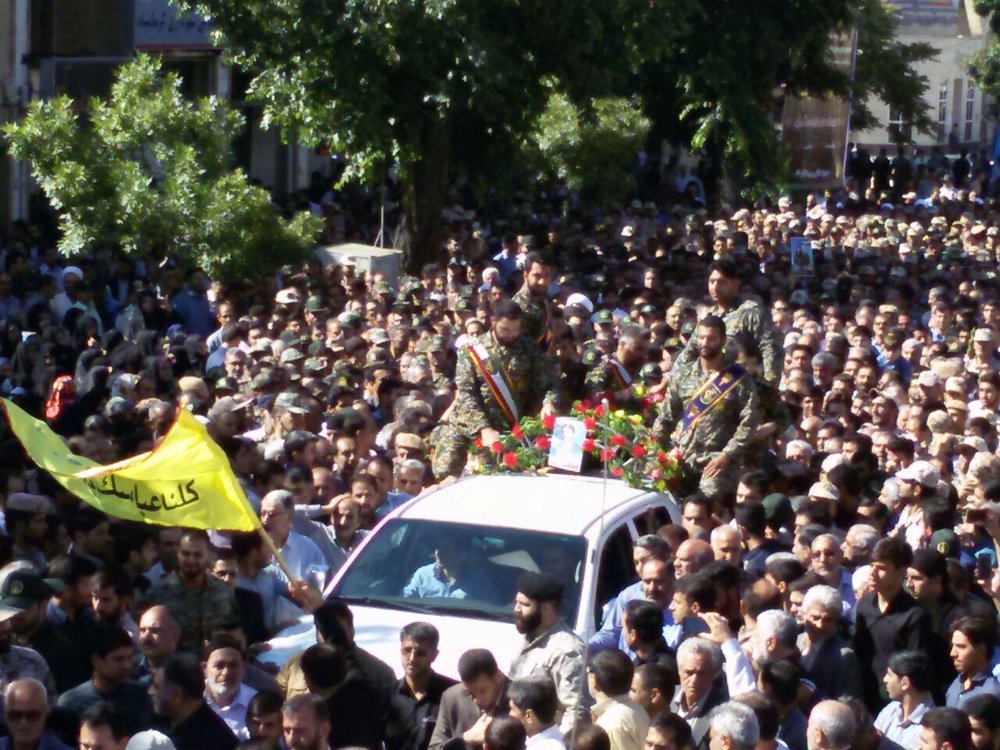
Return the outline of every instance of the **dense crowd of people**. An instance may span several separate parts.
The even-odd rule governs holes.
[[[483,219],[456,199],[445,211],[442,257],[413,276],[359,271],[348,263],[287,268],[272,277],[222,285],[167,259],[133,259],[106,248],[67,261],[34,226],[16,224],[0,250],[0,394],[46,422],[74,452],[104,465],[156,447],[181,409],[190,409],[221,448],[286,567],[278,566],[260,534],[152,527],[110,518],[77,499],[30,461],[9,428],[0,430],[0,683],[5,749],[128,748],[472,750],[1000,750],[999,538],[1000,534],[1000,230],[990,162],[940,154],[872,158],[855,149],[846,189],[708,210],[697,173],[678,168],[623,209],[587,214],[557,190]],[[606,603],[591,633],[576,633],[559,615],[568,571],[524,568],[509,613],[524,645],[509,665],[485,644],[461,655],[455,675],[434,671],[442,634],[418,617],[399,632],[399,662],[388,666],[355,643],[351,609],[322,591],[358,545],[387,514],[431,487],[457,481],[522,417],[565,415],[580,400],[644,414],[662,447],[679,455],[678,521],[634,540],[635,582]],[[402,596],[477,598],[443,547],[413,577]],[[327,220],[323,240],[365,239],[367,223],[319,181],[303,200]],[[276,670],[259,658],[283,626],[312,617],[319,640]]]

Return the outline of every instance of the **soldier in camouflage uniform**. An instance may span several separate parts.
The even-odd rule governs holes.
[[[554,324],[551,314],[550,304],[547,298],[548,289],[551,284],[553,270],[551,261],[540,253],[532,252],[526,255],[524,266],[524,285],[512,298],[524,312],[522,327],[524,334],[545,352],[549,349],[554,331]]]
[[[204,532],[187,530],[181,537],[178,556],[178,569],[165,580],[148,591],[144,600],[147,605],[164,605],[180,626],[182,630],[178,650],[199,654],[215,628],[228,621],[239,619],[233,589],[221,581],[208,575],[209,545],[208,537]]]
[[[549,359],[522,331],[523,310],[513,301],[501,301],[494,306],[492,329],[476,341],[484,347],[488,355],[486,362],[490,372],[499,378],[499,370],[505,371],[517,411],[517,418],[541,411],[541,415],[555,414],[561,395],[558,377]],[[432,467],[436,477],[459,476],[464,469],[472,441],[479,436],[487,447],[498,438],[500,432],[512,428],[511,421],[466,349],[460,353],[456,373],[456,399],[446,422],[439,425],[431,434],[430,442],[435,446]]]
[[[638,374],[647,357],[649,346],[649,333],[644,329],[634,325],[624,326],[619,336],[615,353],[604,357],[589,371],[585,379],[587,397],[591,399],[612,398],[619,407],[634,410],[641,407],[634,395],[634,387],[638,382]]]
[[[426,354],[432,375],[432,384],[435,389],[449,388],[452,381],[453,369],[449,365],[447,354],[448,350],[446,338],[441,335],[434,335],[421,342],[422,346],[418,348],[418,352]]]
[[[746,341],[751,342],[756,350],[753,354],[759,357],[764,381],[775,386],[779,381],[783,364],[783,354],[778,344],[769,311],[756,302],[738,298],[739,282],[736,264],[726,258],[711,263],[708,284],[709,295],[715,305],[713,313],[724,321],[727,333],[727,349],[731,349],[731,342],[738,335],[742,334]],[[694,336],[674,360],[674,369],[685,368],[697,360],[698,354]],[[727,362],[735,362],[735,353],[729,350],[725,353]]]
[[[723,353],[726,331],[724,322],[718,316],[708,315],[700,321],[695,332],[699,358],[687,368],[675,372],[653,428],[654,433],[663,444],[673,442],[680,448],[685,475],[706,495],[713,497],[733,491],[744,463],[747,449],[759,421],[759,397],[752,375],[738,364],[726,362]],[[709,384],[716,379],[720,372],[738,380],[716,399],[711,397]],[[688,407],[696,397],[704,398],[705,407],[691,412]],[[698,416],[685,427],[685,411]]]

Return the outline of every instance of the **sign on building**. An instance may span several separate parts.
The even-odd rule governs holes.
[[[217,49],[211,38],[212,25],[197,13],[182,14],[166,0],[135,0],[134,35],[134,45],[137,50],[146,51],[159,51],[193,49]]]

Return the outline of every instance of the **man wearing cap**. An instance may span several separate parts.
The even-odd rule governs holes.
[[[923,507],[925,500],[936,497],[940,474],[935,464],[928,461],[915,461],[907,467],[897,472],[895,476],[899,481],[899,499],[904,505],[896,525],[890,530],[890,534],[899,536],[915,551],[927,546],[928,536]]]
[[[616,405],[623,408],[630,406],[634,407],[634,385],[639,372],[646,360],[649,347],[649,334],[646,330],[634,325],[624,326],[620,334],[615,353],[604,358],[586,374],[585,381],[586,393],[592,400],[610,396]]]
[[[759,421],[759,396],[753,379],[749,372],[739,364],[726,364],[723,349],[726,339],[726,327],[721,318],[711,314],[700,321],[697,328],[698,359],[689,368],[675,369],[670,385],[653,428],[654,433],[663,445],[670,439],[680,448],[687,483],[692,486],[696,480],[699,489],[709,497],[735,489],[746,453]]]
[[[455,379],[457,393],[447,422],[438,426],[432,434],[430,442],[436,447],[432,467],[436,477],[459,476],[464,470],[470,445],[477,436],[485,447],[499,439],[500,432],[511,429],[525,415],[553,416],[561,397],[558,378],[548,359],[531,339],[522,332],[523,311],[514,301],[500,301],[494,305],[491,331],[480,338],[460,354]]]
[[[587,708],[584,703],[585,644],[572,630],[561,617],[559,609],[563,593],[563,582],[549,574],[526,571],[518,580],[514,609],[515,627],[526,639],[512,662],[509,678],[513,680],[535,674],[549,675],[554,682],[563,712],[559,727],[564,735],[570,734],[577,722],[586,722],[588,718]]]
[[[1000,358],[996,357],[997,349],[997,333],[991,328],[977,328],[974,333],[972,339],[972,354],[966,356],[966,370],[976,375],[987,369],[1000,370]]]
[[[61,693],[79,684],[89,678],[90,670],[87,657],[46,618],[47,606],[58,582],[52,579],[46,580],[39,574],[31,570],[23,569],[10,572],[0,585],[0,608],[8,608],[16,612],[3,627],[8,628],[19,645],[30,648],[41,656],[50,667],[57,690]]]

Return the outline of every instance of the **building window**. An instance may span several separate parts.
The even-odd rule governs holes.
[[[902,112],[896,111],[890,106],[886,125],[890,140],[895,143],[904,143],[910,139],[911,129],[911,125],[908,121],[904,119]]]
[[[947,138],[947,110],[948,82],[946,80],[941,82],[939,89],[938,116],[938,140],[942,142]]]
[[[964,142],[968,143],[972,141],[973,125],[973,116],[975,104],[975,99],[976,91],[974,83],[970,82],[967,90],[965,108]]]

